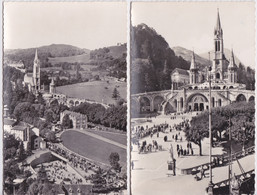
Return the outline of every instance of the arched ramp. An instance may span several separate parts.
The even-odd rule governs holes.
[[[241,94],[239,94],[236,99],[237,102],[244,101],[246,101],[246,99],[245,95]]]
[[[155,98],[154,96],[153,103],[154,111],[161,111],[162,109],[162,105],[164,101],[164,98],[161,96],[156,96]]]
[[[140,104],[140,112],[149,112],[150,110],[150,106],[151,102],[149,98],[145,96],[143,97],[141,97],[139,102]]]
[[[250,96],[249,101],[255,101],[255,97],[254,96]]]

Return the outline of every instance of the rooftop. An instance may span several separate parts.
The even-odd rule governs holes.
[[[172,72],[173,75],[176,71],[177,72],[180,74],[188,76],[189,75],[188,70],[181,69],[179,68],[175,68]]]

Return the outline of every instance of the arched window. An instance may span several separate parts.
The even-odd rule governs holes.
[[[216,73],[216,79],[220,79],[220,74],[218,73]]]

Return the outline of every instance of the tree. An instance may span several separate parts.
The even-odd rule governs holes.
[[[116,152],[112,153],[111,153],[109,157],[109,161],[112,168],[117,171],[120,171],[121,166],[120,166],[119,162],[120,158],[118,153]]]
[[[18,155],[18,159],[21,161],[23,161],[26,157],[26,155],[23,142],[20,142]]]
[[[64,129],[68,129],[73,128],[73,123],[68,114],[66,114],[63,118],[62,122],[62,126]]]
[[[120,95],[116,87],[115,87],[112,94],[112,98],[116,99],[120,97]]]

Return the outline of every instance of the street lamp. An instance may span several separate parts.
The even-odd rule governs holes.
[[[243,140],[243,144],[242,151],[244,155],[245,153],[245,145],[246,133],[245,132],[246,128],[244,123],[242,129],[243,137],[242,135]]]
[[[211,168],[212,160],[212,139],[211,122],[211,72],[212,68],[210,63],[209,70],[209,140],[210,144],[209,149],[209,161],[210,165],[209,163],[210,179],[208,189],[208,195],[213,195],[213,191],[212,174],[212,166]],[[208,52],[209,56],[209,62],[210,60],[210,52]]]

